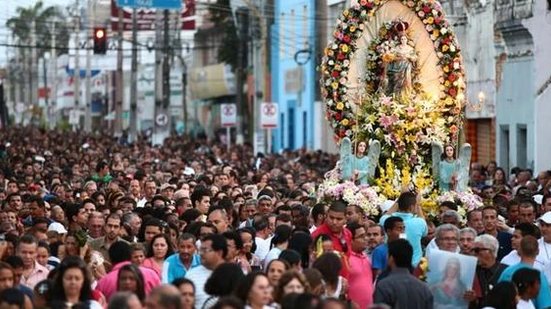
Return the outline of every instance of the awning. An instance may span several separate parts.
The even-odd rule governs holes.
[[[220,64],[208,66],[195,68],[191,68],[188,78],[189,88],[191,92],[192,99],[207,99],[236,94],[236,89],[235,76],[231,71],[230,65]]]

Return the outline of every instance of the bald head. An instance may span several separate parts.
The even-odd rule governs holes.
[[[155,287],[149,295],[146,300],[146,307],[152,309],[177,309],[181,308],[181,295],[179,291],[175,286],[166,284]]]

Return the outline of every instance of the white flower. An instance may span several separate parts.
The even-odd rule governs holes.
[[[442,34],[446,34],[448,32],[448,28],[444,27],[440,29],[440,33]]]

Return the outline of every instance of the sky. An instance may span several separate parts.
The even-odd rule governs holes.
[[[16,15],[16,9],[18,6],[27,7],[34,5],[39,0],[0,0],[0,7],[2,8],[0,11],[0,44],[6,44],[11,32],[7,28],[5,25],[7,20],[12,17]],[[57,5],[66,6],[75,1],[76,0],[43,0],[44,6]],[[7,56],[8,49],[4,46],[0,46],[0,67],[2,67],[6,64]],[[87,0],[85,0],[79,0],[83,2]]]

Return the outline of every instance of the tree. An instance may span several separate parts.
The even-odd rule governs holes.
[[[67,19],[60,8],[53,6],[44,7],[43,1],[38,1],[33,6],[25,8],[20,6],[16,10],[17,16],[11,18],[7,20],[6,25],[12,32],[13,36],[19,44],[25,47],[29,45],[32,39],[33,27],[36,34],[36,46],[38,49],[38,56],[42,56],[43,53],[49,49],[52,43],[52,32],[55,27],[56,41],[57,55],[67,53],[69,37],[69,30],[65,21]]]
[[[18,15],[7,20],[6,25],[12,32],[12,35],[18,47],[18,61],[22,67],[22,71],[28,73],[28,82],[23,81],[21,89],[27,86],[31,88],[28,92],[28,100],[30,104],[36,103],[38,94],[37,86],[38,76],[37,70],[38,64],[38,59],[43,56],[45,52],[49,50],[52,44],[53,32],[55,28],[57,54],[68,53],[69,30],[65,23],[65,17],[61,10],[57,7],[52,6],[44,7],[43,1],[38,1],[33,6],[27,7],[19,7],[15,10]]]
[[[208,19],[214,23],[214,27],[219,31],[223,32],[221,46],[218,50],[218,61],[231,65],[233,72],[237,66],[237,60],[238,56],[237,54],[239,41],[230,4],[230,0],[217,0],[216,3],[208,5],[210,18]]]

